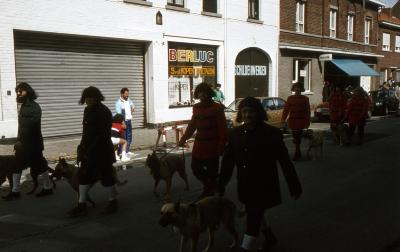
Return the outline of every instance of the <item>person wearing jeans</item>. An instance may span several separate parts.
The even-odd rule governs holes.
[[[129,97],[129,89],[125,87],[121,89],[120,94],[120,98],[116,101],[115,105],[115,109],[117,114],[121,114],[124,116],[125,120],[126,129],[125,130],[125,138],[127,142],[127,153],[128,155],[132,155],[133,153],[128,151],[130,150],[130,146],[132,143],[132,114],[134,111],[135,107],[132,101]]]

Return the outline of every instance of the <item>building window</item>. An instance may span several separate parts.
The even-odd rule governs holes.
[[[329,25],[330,37],[332,38],[336,38],[336,23],[337,11],[333,9],[331,9],[330,12],[330,27]]]
[[[348,15],[347,18],[347,40],[349,41],[353,41],[353,37],[354,23],[354,16],[352,15]]]
[[[395,41],[395,52],[400,52],[400,36],[397,36],[396,34]]]
[[[310,92],[311,90],[311,60],[309,59],[294,59],[293,62],[293,83],[298,83],[304,87],[305,92]]]
[[[203,11],[206,12],[217,13],[217,0],[203,0]]]
[[[298,1],[296,4],[296,32],[300,32],[303,33],[304,31],[304,20],[305,6],[304,2]]]
[[[257,0],[250,0],[248,1],[249,7],[248,5],[249,15],[249,19],[254,19],[258,20],[259,18],[259,1]]]
[[[390,51],[390,34],[387,33],[383,33],[382,38],[382,50],[385,51]]]
[[[370,20],[369,18],[365,20],[365,29],[364,27],[365,41],[364,39],[365,44],[369,44],[370,43],[370,39],[371,23],[371,18]]]
[[[169,5],[181,7],[184,7],[184,0],[168,0],[167,3]]]

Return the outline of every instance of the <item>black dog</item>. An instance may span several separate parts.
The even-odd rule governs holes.
[[[13,173],[19,172],[19,169],[17,169],[18,165],[15,155],[3,155],[5,156],[0,156],[0,185],[1,185],[8,179],[10,187],[10,191],[12,189],[13,185]],[[38,175],[40,174],[36,174],[31,172],[31,175],[33,184],[33,188],[26,194],[30,194],[34,193],[38,186]],[[49,173],[53,173],[55,171],[51,168],[49,167],[47,168]],[[50,179],[55,189],[56,185],[54,181],[50,175]]]

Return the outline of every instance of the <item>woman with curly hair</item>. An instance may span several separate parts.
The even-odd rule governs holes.
[[[200,99],[200,102],[193,106],[193,114],[187,128],[178,145],[183,147],[187,139],[189,139],[195,131],[197,131],[192,152],[192,170],[195,177],[203,183],[203,192],[200,196],[200,198],[213,195],[217,192],[217,187],[216,180],[218,175],[219,161],[219,157],[222,153],[225,145],[227,133],[226,119],[224,113],[224,107],[220,104],[213,101],[212,99],[214,92],[210,85],[203,82],[196,87],[194,94],[194,99]]]

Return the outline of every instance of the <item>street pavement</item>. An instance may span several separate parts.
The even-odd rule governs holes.
[[[324,153],[322,158],[315,160],[303,159],[295,163],[303,188],[303,196],[297,201],[290,198],[285,181],[281,181],[283,204],[268,211],[266,216],[279,241],[273,252],[400,252],[400,194],[399,171],[400,158],[398,146],[400,118],[375,118],[367,124],[365,144],[358,146],[340,147],[331,141],[329,133],[325,133]],[[64,251],[100,251],[167,252],[178,251],[178,235],[169,228],[163,228],[157,224],[163,202],[152,194],[153,181],[148,169],[144,165],[144,160],[150,149],[134,151],[138,154],[130,169],[118,171],[118,176],[129,180],[125,186],[118,187],[120,210],[117,214],[104,217],[98,214],[107,201],[104,189],[98,184],[91,190],[91,196],[97,204],[97,208],[90,208],[88,218],[68,219],[65,212],[76,204],[76,195],[65,181],[58,181],[54,195],[40,199],[24,194],[20,200],[11,202],[0,202],[0,251],[25,251],[29,252]],[[190,150],[186,150],[186,161],[189,177],[190,191],[184,191],[184,183],[178,176],[174,177],[172,194],[174,199],[183,202],[191,202],[201,193],[201,186],[191,174],[190,168]],[[217,233],[213,252],[225,252],[231,241],[228,233],[221,228]],[[68,139],[46,140],[46,148],[58,145],[60,149],[48,154],[55,155],[68,145]],[[227,188],[226,197],[231,198],[240,206],[236,196],[236,184],[234,176]],[[236,227],[243,234],[245,226],[245,219],[238,219]],[[328,123],[312,124],[313,129],[328,130]],[[291,155],[294,147],[289,135],[285,140]],[[204,234],[201,238],[200,248],[205,246],[208,237]],[[28,191],[31,185],[29,181],[23,184],[23,192]],[[165,191],[165,184],[160,183],[159,192]],[[302,144],[304,154],[307,146],[307,139]],[[0,154],[5,154],[8,150],[3,145]],[[70,140],[70,145],[76,143]]]

